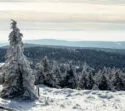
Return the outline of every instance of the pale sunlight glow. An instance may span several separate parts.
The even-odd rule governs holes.
[[[64,1],[57,0],[59,1],[49,0],[45,1],[45,0],[34,2],[36,1],[32,0],[32,2],[23,2],[20,0],[20,2],[15,2],[16,0],[12,2],[8,2],[7,1],[5,2],[0,2],[0,29],[1,33],[0,34],[1,38],[0,41],[7,40],[7,35],[9,31],[9,20],[12,18],[18,21],[19,26],[24,34],[24,39],[48,39],[48,38],[52,39],[71,40],[76,41],[86,40],[113,41],[125,41],[125,9],[125,3],[121,2],[115,1],[110,2],[109,0],[103,1],[102,2],[98,0],[98,1],[91,2],[90,0],[77,0],[79,1],[73,0],[62,0]]]

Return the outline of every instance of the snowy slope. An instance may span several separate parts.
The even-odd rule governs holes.
[[[114,92],[104,91],[99,91],[81,90],[63,89],[59,89],[51,88],[41,85],[40,88],[40,99],[34,102],[29,101],[23,102],[25,101],[13,100],[8,100],[0,99],[0,106],[3,106],[7,108],[14,109],[14,111],[125,111],[125,91]],[[0,111],[2,111],[1,109]]]

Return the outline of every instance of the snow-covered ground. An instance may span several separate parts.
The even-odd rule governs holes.
[[[50,88],[46,86],[41,85],[40,88],[40,99],[33,102],[29,101],[23,102],[25,101],[13,100],[5,100],[0,98],[0,106],[3,106],[7,108],[14,109],[11,111],[125,111],[125,91],[114,92],[106,91],[99,91],[81,90],[76,90],[65,88],[67,89],[62,89]],[[1,109],[0,111],[2,111]]]
[[[4,64],[5,63],[0,63],[0,67],[2,67]]]

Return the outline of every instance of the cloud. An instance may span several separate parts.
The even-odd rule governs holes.
[[[103,4],[108,3],[114,3],[112,4],[117,3],[115,4],[120,3],[122,3],[120,4],[125,3],[125,0],[0,0],[0,2],[53,2],[60,3],[64,2],[69,3],[99,3]]]
[[[65,23],[63,22],[67,23],[69,22],[71,23],[75,23],[75,22],[79,23],[86,22],[100,22],[104,23],[108,22],[109,24],[109,22],[113,23],[118,22],[124,23],[125,21],[125,13],[110,13],[112,14],[106,13],[102,13],[104,14],[98,13],[73,13],[57,12],[43,12],[27,11],[0,11],[0,20],[7,20],[11,18],[19,20],[36,21],[51,22],[58,23],[58,22]]]
[[[68,3],[90,3],[103,4],[125,4],[125,0],[0,0],[0,2],[48,2],[61,3],[65,2]]]
[[[7,21],[11,18],[15,19],[22,22],[21,24],[24,24],[24,28],[27,29],[40,29],[45,30],[43,29],[52,30],[90,30],[88,29],[95,30],[101,30],[105,29],[114,30],[121,30],[125,29],[125,25],[124,27],[125,21],[125,5],[118,5],[112,4],[108,5],[100,4],[93,4],[87,3],[83,4],[79,3],[76,4],[72,3],[63,3],[59,4],[55,3],[0,3],[0,21],[4,21],[5,20]],[[3,26],[3,24],[1,27],[2,30]]]
[[[12,18],[18,21],[18,25],[24,30],[53,30],[57,31],[61,30],[70,31],[68,30],[72,31],[85,30],[125,30],[125,18],[124,16],[124,20],[120,18],[118,18],[114,16],[112,18],[112,16],[109,18],[103,16],[105,15],[102,15],[102,17],[98,15],[90,15],[72,14],[48,13],[34,12],[30,12],[20,11],[14,12],[2,11],[4,12],[0,12],[0,15],[2,15],[0,21],[0,29],[3,30],[9,29],[9,22],[10,18]]]
[[[105,5],[99,4],[101,5],[95,4],[88,4],[90,3],[83,4],[77,3],[79,4],[75,4],[69,3],[71,4],[65,3],[58,4],[56,3],[0,3],[0,11],[24,11],[41,12],[52,12],[59,13],[76,14],[100,14],[115,15],[113,14],[118,15],[124,15],[125,13],[125,5]]]

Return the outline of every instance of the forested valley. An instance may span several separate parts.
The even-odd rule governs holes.
[[[125,55],[116,53],[102,51],[100,50],[88,49],[65,47],[58,47],[42,46],[39,46],[35,47],[31,47],[25,48],[25,52],[24,53],[31,62],[31,66],[34,71],[34,72],[36,79],[35,84],[43,84],[47,85],[51,87],[62,88],[66,87],[76,89],[92,89],[97,90],[95,89],[104,90],[113,90],[111,91],[120,90],[125,90],[125,70],[124,66],[125,60]],[[6,48],[1,48],[0,51],[4,53],[0,53],[1,54],[0,59],[1,62],[4,62],[6,50]]]

